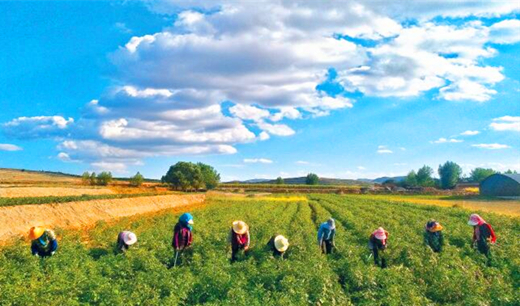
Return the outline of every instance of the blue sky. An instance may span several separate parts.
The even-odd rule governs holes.
[[[461,164],[466,172],[475,167],[490,167],[500,171],[511,169],[520,171],[520,5],[513,3],[474,3],[462,1],[456,5],[447,5],[446,1],[425,1],[405,11],[396,4],[388,6],[362,1],[310,3],[298,1],[220,2],[153,1],[37,2],[0,2],[0,31],[3,42],[0,50],[0,167],[61,171],[73,173],[108,170],[123,176],[139,171],[149,177],[159,178],[178,160],[201,161],[216,166],[224,180],[299,176],[311,172],[327,177],[354,178],[402,175],[425,164],[434,168],[449,159]]]

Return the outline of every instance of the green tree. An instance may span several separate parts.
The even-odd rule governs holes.
[[[431,187],[435,185],[435,183],[432,176],[433,176],[434,171],[431,167],[424,165],[424,166],[420,168],[417,172],[417,177],[416,175],[417,181],[417,185],[424,187]]]
[[[476,168],[471,171],[469,179],[473,182],[479,183],[481,182],[488,177],[496,173],[497,172],[492,169],[488,168],[489,169],[483,168]]]
[[[97,184],[99,185],[106,186],[111,182],[113,178],[111,172],[104,172],[104,171],[97,175]]]
[[[138,187],[142,185],[144,181],[144,179],[143,175],[140,174],[140,172],[137,172],[136,175],[131,178],[130,179],[130,185],[134,187]]]
[[[206,189],[208,190],[216,188],[219,185],[220,181],[220,175],[212,166],[202,163],[197,163],[202,175],[204,184]]]
[[[95,185],[97,184],[97,180],[96,173],[94,172],[92,172],[90,176],[90,185]]]
[[[510,169],[509,169],[503,173],[506,174],[518,174],[516,170],[514,171],[513,171]]]
[[[197,190],[204,186],[204,182],[202,173],[200,167],[193,163],[189,162],[179,162],[174,165],[170,167],[164,178],[164,182],[168,183],[174,188],[180,190],[186,191],[191,190]]]
[[[282,177],[278,177],[276,180],[276,184],[281,185],[283,185],[285,183],[283,178]]]
[[[90,184],[90,173],[87,171],[82,174],[82,182],[85,186],[86,185]]]
[[[457,183],[458,183],[460,179],[462,174],[462,170],[460,166],[454,162],[448,161],[443,165],[439,165],[438,172],[440,178],[440,182],[441,188],[446,189],[450,189],[454,188]]]
[[[413,170],[407,174],[407,175],[405,179],[404,185],[408,187],[414,187],[418,185],[417,179],[417,175],[415,171]]]
[[[319,179],[318,175],[317,175],[313,173],[309,173],[306,177],[306,184],[309,185],[318,185],[319,183]]]

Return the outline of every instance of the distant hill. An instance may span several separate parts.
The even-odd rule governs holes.
[[[373,184],[370,182],[365,182],[357,180],[347,179],[324,178],[320,178],[319,183],[321,185],[364,185]],[[263,179],[250,179],[252,180],[237,181],[227,182],[230,183],[253,184],[276,184],[276,179],[271,180]],[[284,178],[284,183],[291,185],[302,185],[306,184],[306,177],[295,177],[293,178]]]
[[[382,177],[374,179],[368,179],[362,178],[357,180],[359,181],[371,183],[381,184],[388,180],[394,180],[395,182],[399,182],[403,181],[406,177],[407,176],[402,176],[390,177],[384,176],[386,177]]]

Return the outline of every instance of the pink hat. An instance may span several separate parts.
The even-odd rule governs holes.
[[[384,240],[387,239],[386,231],[381,227],[378,228],[378,229],[373,232],[374,237],[380,240]]]
[[[484,223],[486,223],[484,219],[477,214],[472,214],[468,222],[469,225],[474,226],[480,225]]]
[[[137,242],[137,238],[135,234],[131,232],[127,231],[126,231],[124,232],[123,233],[123,240],[126,245],[132,245],[136,243]]]

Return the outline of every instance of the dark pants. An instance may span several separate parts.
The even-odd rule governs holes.
[[[244,255],[246,256],[248,255],[248,251],[245,251],[244,249],[245,247],[245,245],[232,245],[232,253],[231,260],[232,262],[237,260],[237,254],[242,250],[244,250],[244,251]]]
[[[323,255],[324,254],[331,254],[332,252],[333,246],[333,242],[329,240],[324,240],[321,246]]]
[[[486,240],[480,239],[482,240],[477,241],[477,248],[479,252],[483,254],[487,257],[490,258],[491,255],[490,248]]]
[[[371,250],[373,251],[374,261],[375,265],[379,266],[383,268],[386,268],[387,264],[386,265],[386,260],[384,256],[384,250],[380,250],[379,248],[375,247]]]

